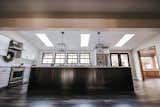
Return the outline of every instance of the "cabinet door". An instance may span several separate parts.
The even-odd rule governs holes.
[[[30,67],[26,67],[24,71],[23,78],[23,83],[27,83],[29,81],[30,73],[31,68]]]
[[[0,55],[5,56],[7,55],[8,46],[9,46],[10,39],[0,34]]]
[[[10,72],[11,68],[0,68],[0,88],[8,86],[9,78],[10,76]]]

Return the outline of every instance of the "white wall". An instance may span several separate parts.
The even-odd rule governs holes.
[[[7,37],[11,39],[13,39],[23,43],[23,46],[24,50],[22,52],[22,58],[17,58],[12,61],[8,63],[4,62],[3,58],[2,57],[1,55],[0,58],[0,64],[1,66],[5,65],[3,66],[9,65],[7,66],[16,65],[20,65],[18,64],[23,63],[27,66],[30,66],[37,58],[38,52],[39,52],[37,48],[34,47],[34,45],[30,44],[28,41],[21,37],[21,35],[15,32],[5,31],[0,31],[0,34],[2,34]]]
[[[151,40],[147,41],[144,43],[140,45],[140,46],[133,50],[134,63],[135,67],[136,76],[138,80],[142,80],[142,77],[140,67],[138,56],[137,51],[141,49],[147,48],[153,46],[157,47],[156,48],[158,61],[160,66],[160,35],[156,35],[158,36],[153,37]]]

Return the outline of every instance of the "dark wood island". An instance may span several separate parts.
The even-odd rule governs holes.
[[[131,72],[131,68],[127,67],[79,67],[32,67],[31,73],[30,76],[29,88],[28,90],[29,92],[38,91],[51,91],[57,93],[79,93],[77,92],[83,93],[81,92],[88,93],[98,93],[117,92],[134,93],[133,83],[132,78]]]

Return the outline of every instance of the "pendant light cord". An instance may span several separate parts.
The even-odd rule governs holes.
[[[64,32],[60,32],[62,33],[62,37],[61,40],[62,38],[61,43],[63,43],[63,36]]]
[[[100,32],[97,32],[98,38],[98,42],[100,45]]]

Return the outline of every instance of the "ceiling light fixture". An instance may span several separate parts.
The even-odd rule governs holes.
[[[62,36],[61,34],[61,42],[57,43],[57,51],[61,52],[65,52],[66,50],[66,45],[63,40],[64,36],[63,38],[64,32],[61,32]]]
[[[51,41],[49,39],[45,33],[36,33],[36,36],[48,47],[53,47],[53,45]]]
[[[81,37],[81,47],[88,47],[89,42],[90,38],[90,34],[82,34],[80,35]]]
[[[101,32],[97,32],[98,40],[98,42],[95,47],[97,53],[102,54],[109,54],[109,47],[105,45],[105,44],[101,42],[101,34],[100,36]]]
[[[125,44],[132,38],[136,35],[134,34],[125,34],[115,46],[116,47],[121,47]]]

